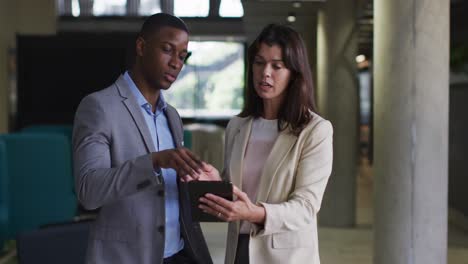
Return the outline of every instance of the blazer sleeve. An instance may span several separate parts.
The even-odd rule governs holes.
[[[78,107],[75,117],[73,136],[73,153],[74,165],[75,187],[78,199],[86,209],[95,209],[124,197],[135,193],[141,189],[153,184],[160,184],[158,178],[154,175],[151,154],[147,154],[127,161],[116,167],[111,167],[111,146],[112,136],[110,123],[114,117],[107,115],[99,100],[95,96],[91,95],[84,98]]]
[[[333,129],[331,123],[326,120],[321,120],[308,134],[305,139],[299,159],[295,176],[295,184],[294,189],[289,195],[287,201],[278,204],[262,203],[266,211],[266,218],[263,227],[254,224],[254,235],[267,235],[281,232],[297,230],[312,223],[320,208],[322,199],[332,168],[333,151],[332,142]]]

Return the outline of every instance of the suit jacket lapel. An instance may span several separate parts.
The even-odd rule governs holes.
[[[266,201],[272,186],[272,184],[277,176],[277,172],[280,166],[285,159],[288,153],[292,148],[297,141],[297,137],[289,132],[289,128],[285,130],[280,132],[264,165],[261,176],[256,201]]]
[[[130,113],[142,137],[148,152],[156,152],[155,146],[152,140],[150,133],[143,116],[141,112],[141,106],[139,106],[129,88],[126,81],[122,74],[115,83],[120,94],[123,98],[122,102],[126,107]]]
[[[177,148],[182,146],[183,138],[183,129],[181,126],[181,122],[180,117],[176,111],[172,106],[168,105],[166,109],[166,114],[171,132],[172,132],[173,139]]]
[[[231,179],[232,183],[240,189],[242,189],[243,159],[244,161],[245,152],[246,148],[250,135],[252,123],[252,118],[249,118],[243,125],[239,127],[236,135],[233,142],[237,142],[237,144],[234,144],[232,148],[230,166],[230,171]]]

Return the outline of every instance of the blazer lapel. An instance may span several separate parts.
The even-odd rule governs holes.
[[[126,81],[122,74],[115,83],[120,94],[123,98],[122,102],[126,107],[130,113],[133,119],[136,124],[143,139],[148,152],[155,152],[156,150],[153,142],[150,133],[143,116],[141,112],[141,106],[138,105],[128,86]]]
[[[288,153],[293,147],[297,140],[297,136],[290,133],[289,129],[286,129],[279,134],[265,163],[262,172],[260,180],[258,193],[257,195],[256,202],[261,201],[263,202],[267,200],[267,198],[272,186],[272,184],[277,176],[277,172],[280,166],[285,159]]]
[[[176,147],[180,147],[184,144],[182,144],[183,140],[183,129],[181,126],[181,122],[180,118],[178,114],[174,108],[168,105],[166,109],[166,113],[170,129],[172,133],[173,139],[175,143]]]
[[[238,132],[235,136],[234,142],[239,142],[238,144],[234,144],[232,148],[230,166],[229,164],[230,170],[231,182],[240,189],[242,190],[242,184],[243,164],[245,153],[246,148],[250,135],[252,123],[252,118],[249,118],[240,128],[239,126]]]

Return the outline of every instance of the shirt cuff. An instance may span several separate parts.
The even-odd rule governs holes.
[[[155,168],[153,171],[155,176],[160,177],[158,176],[162,176],[162,173],[161,168]]]

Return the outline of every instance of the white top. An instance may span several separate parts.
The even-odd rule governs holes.
[[[251,201],[255,203],[256,197],[258,192],[260,180],[264,165],[278,136],[278,123],[277,119],[273,120],[268,120],[260,117],[253,120],[250,136],[245,152],[242,182],[242,189],[248,196]],[[249,234],[250,230],[250,223],[242,220],[240,232],[242,234]]]

